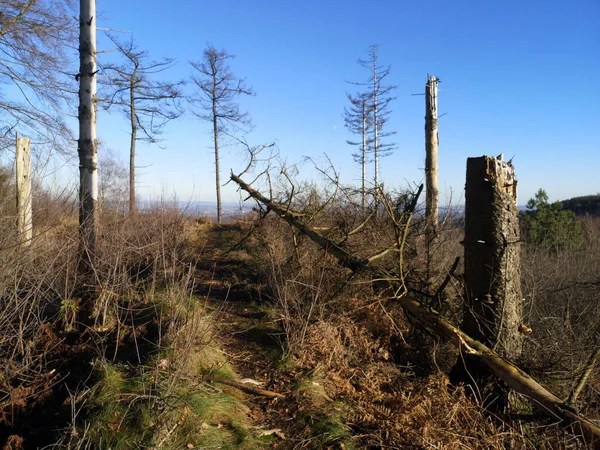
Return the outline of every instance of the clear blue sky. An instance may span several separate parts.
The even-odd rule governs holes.
[[[441,78],[439,98],[440,118],[440,180],[441,200],[463,201],[466,157],[504,153],[506,158],[513,157],[520,183],[519,203],[523,204],[542,186],[553,200],[600,192],[600,94],[597,86],[600,69],[600,0],[409,1],[375,0],[292,0],[216,1],[98,0],[99,26],[130,30],[137,43],[156,57],[175,57],[179,63],[168,75],[174,78],[187,78],[191,72],[188,61],[200,59],[207,42],[238,56],[232,63],[233,72],[247,79],[258,95],[241,103],[250,114],[256,127],[247,140],[256,144],[277,140],[281,153],[291,162],[328,153],[345,182],[359,182],[360,168],[353,162],[342,118],[347,93],[357,89],[343,81],[364,81],[370,74],[355,61],[365,57],[369,44],[380,44],[380,62],[391,66],[390,82],[398,86],[387,130],[397,132],[395,153],[382,161],[382,177],[388,187],[422,181],[424,161],[424,97],[410,95],[423,92],[428,72]],[[214,200],[214,167],[208,124],[188,115],[169,125],[163,143],[167,149],[139,147],[138,156],[141,175],[138,192],[143,197],[176,192],[180,199]],[[101,114],[98,121],[99,137],[126,160],[128,140],[125,123],[118,114]],[[223,156],[222,176],[241,168],[241,153],[232,149]],[[239,197],[232,186],[225,188],[224,201],[236,201]]]

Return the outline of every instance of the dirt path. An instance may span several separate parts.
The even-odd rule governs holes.
[[[250,379],[260,383],[260,388],[284,394],[286,398],[271,398],[248,394],[247,399],[254,425],[276,436],[272,444],[275,448],[292,448],[299,442],[293,438],[301,433],[296,422],[298,407],[293,394],[295,372],[282,366],[282,333],[275,318],[271,316],[268,300],[263,294],[261,281],[251,258],[244,250],[230,250],[244,235],[244,231],[236,225],[214,226],[206,235],[206,243],[196,261],[196,269],[194,277],[196,284],[194,292],[216,319],[220,344],[224,349],[229,362],[242,379]]]

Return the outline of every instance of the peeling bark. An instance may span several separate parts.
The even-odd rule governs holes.
[[[439,144],[438,131],[438,84],[439,80],[434,76],[430,76],[426,85],[426,110],[425,123],[426,145],[425,173],[426,179],[426,214],[428,237],[427,236],[428,244],[437,236],[438,220],[438,148]]]

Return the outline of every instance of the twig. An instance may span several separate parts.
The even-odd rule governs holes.
[[[251,394],[269,397],[272,398],[278,398],[285,397],[285,395],[280,393],[259,388],[250,384],[244,383],[237,381],[226,379],[212,379],[211,381],[229,386]]]
[[[585,386],[589,377],[598,361],[600,354],[600,347],[597,347],[588,358],[584,371],[581,374],[575,386],[566,402],[569,406],[575,406],[577,398]]]

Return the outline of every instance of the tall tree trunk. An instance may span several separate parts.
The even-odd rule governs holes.
[[[96,110],[96,11],[95,0],[80,0],[80,61],[79,78],[80,82],[79,97],[79,132],[78,149],[80,170],[79,211],[79,221],[81,262],[89,269],[93,268],[95,256],[97,229],[98,224],[97,215],[98,184],[97,161]]]
[[[366,100],[363,99],[362,102],[362,162],[362,180],[361,201],[362,209],[364,210],[366,206],[366,183],[367,147],[367,107]]]
[[[375,188],[378,196],[379,180],[379,138],[378,134],[379,130],[378,117],[378,94],[377,71],[377,61],[376,50],[374,50],[373,61],[374,61],[373,72],[373,114],[374,124],[373,122],[374,130],[374,149],[375,181]]]
[[[137,126],[135,100],[135,92],[133,83],[135,75],[135,70],[133,76],[132,76],[130,88],[130,121],[131,131],[130,152],[129,175],[129,211],[130,215],[134,215],[136,211],[135,175],[135,156],[137,136]]]
[[[17,220],[18,238],[20,243],[25,246],[31,245],[32,233],[32,191],[30,153],[30,138],[17,138],[16,143],[16,180],[17,202]]]
[[[437,236],[438,220],[438,147],[439,142],[438,135],[438,80],[435,76],[430,76],[426,85],[426,109],[425,124],[426,146],[425,171],[426,179],[426,216],[428,231],[428,241],[432,240]]]
[[[221,195],[220,186],[219,152],[218,119],[216,105],[216,99],[213,99],[213,125],[214,147],[215,156],[216,184],[217,211],[217,221],[220,225],[222,222]]]
[[[427,80],[425,96],[426,100],[425,132],[426,144],[425,170],[426,182],[426,254],[427,278],[430,279],[431,269],[432,249],[438,234],[438,217],[439,213],[438,206],[438,138],[438,78],[431,76]]]

